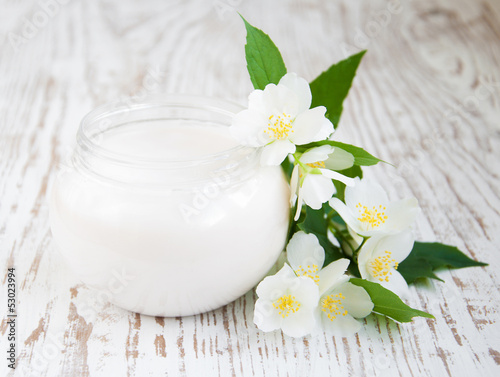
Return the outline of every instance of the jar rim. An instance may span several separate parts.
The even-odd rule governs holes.
[[[256,154],[260,148],[249,147],[244,145],[237,145],[231,148],[204,155],[196,158],[182,159],[144,157],[113,151],[96,143],[90,133],[91,128],[98,122],[102,122],[113,116],[158,108],[175,107],[197,109],[219,114],[231,118],[245,108],[241,105],[229,100],[213,97],[183,94],[169,94],[167,95],[149,95],[140,101],[132,97],[98,106],[83,117],[77,133],[77,141],[78,147],[95,155],[102,159],[121,165],[131,165],[145,167],[170,167],[199,165],[207,162],[227,158],[232,155],[242,152],[248,153],[253,150]]]

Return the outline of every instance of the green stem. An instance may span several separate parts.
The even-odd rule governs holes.
[[[363,240],[359,246],[353,252],[353,260],[357,265],[358,259],[358,254],[360,250],[365,243],[369,238],[370,237],[363,237]]]
[[[349,254],[347,253],[345,249],[346,245],[352,249],[352,242],[351,244],[352,239],[345,237],[341,229],[338,224],[332,221],[329,221],[329,229],[339,241],[341,245],[341,249],[345,256],[350,258]],[[327,219],[331,214],[336,212],[332,211],[327,217]]]
[[[296,222],[294,219],[295,214],[296,210],[296,205],[291,208],[289,218],[289,225],[288,230],[286,243],[285,248],[288,243],[293,235],[295,228]]]
[[[337,239],[339,239],[341,245],[346,244],[351,248],[352,252],[352,256],[349,257],[357,264],[358,260],[358,255],[361,249],[369,237],[363,237],[363,241],[356,248],[355,244],[353,245],[354,239],[349,235],[348,237],[344,236],[342,228],[338,224],[331,220],[331,216],[332,218],[334,213],[335,215],[335,211],[333,211],[328,214],[327,218],[329,221],[329,228]],[[348,256],[345,251],[343,246],[342,248],[343,252]]]
[[[344,242],[348,242],[348,241],[335,227],[331,225],[328,229],[329,230],[334,234],[335,238],[339,239]]]
[[[327,223],[330,222],[330,221],[337,212],[334,210],[332,210],[327,216],[326,221],[327,219]]]

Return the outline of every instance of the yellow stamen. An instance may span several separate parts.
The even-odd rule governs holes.
[[[279,310],[279,314],[283,318],[288,317],[289,313],[294,313],[300,309],[301,304],[296,300],[294,296],[288,295],[284,295],[274,302],[273,303],[274,308]]]
[[[391,252],[386,250],[384,255],[380,256],[376,258],[370,262],[371,273],[373,277],[378,278],[379,281],[384,281],[388,282],[391,274],[391,268],[397,269],[398,264],[391,256]]]
[[[313,168],[325,168],[325,162],[323,161],[316,161],[318,162],[309,163],[305,164]]]
[[[359,212],[360,217],[357,219],[362,222],[367,224],[369,227],[374,228],[378,227],[386,221],[388,217],[385,213],[386,207],[379,205],[379,207],[374,206],[369,210],[367,206],[363,206],[360,202],[356,206]]]
[[[321,302],[322,309],[321,310],[326,313],[328,318],[333,321],[336,317],[341,315],[344,316],[348,314],[348,312],[342,304],[342,300],[346,297],[341,293],[334,295],[329,295],[323,298]]]
[[[319,281],[319,275],[317,274],[318,270],[319,270],[318,265],[313,264],[312,266],[309,265],[304,268],[300,265],[296,271],[295,269],[295,273],[299,276],[305,276],[309,277],[314,280],[318,285]]]
[[[294,132],[292,128],[293,119],[291,119],[291,116],[285,113],[280,114],[282,115],[272,115],[269,117],[268,128],[264,132],[271,138],[277,140],[286,139],[290,133]]]

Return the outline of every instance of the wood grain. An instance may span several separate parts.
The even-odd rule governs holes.
[[[1,375],[16,376],[305,376],[457,376],[496,375],[500,373],[499,315],[500,173],[500,4],[497,0],[305,1],[222,0],[218,1],[69,1],[46,10],[44,1],[2,1],[0,17],[0,173],[0,264],[17,268],[18,308],[17,370],[9,373],[5,359],[0,364]],[[236,11],[269,34],[283,53],[287,68],[311,80],[334,62],[363,49],[368,49],[346,104],[336,139],[357,144],[397,167],[379,166],[366,170],[366,175],[378,180],[395,199],[414,194],[423,210],[415,230],[419,239],[456,245],[472,257],[490,263],[489,267],[439,272],[446,283],[425,282],[411,289],[410,305],[435,314],[436,320],[419,319],[403,326],[376,315],[367,318],[363,330],[352,338],[337,338],[326,335],[292,340],[279,332],[261,333],[253,324],[254,291],[223,308],[196,316],[180,318],[155,318],[127,312],[105,302],[76,280],[57,257],[48,225],[47,197],[54,177],[70,152],[81,117],[95,106],[127,96],[139,97],[150,92],[201,94],[231,99],[244,104],[251,89],[244,62],[245,31]],[[0,325],[0,351],[7,350],[7,321],[3,315]],[[2,275],[1,296],[6,297],[6,271]],[[28,22],[38,27],[27,29]]]

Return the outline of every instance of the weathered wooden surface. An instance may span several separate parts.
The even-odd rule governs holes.
[[[2,1],[0,8],[0,151],[1,165],[0,188],[1,302],[0,350],[4,356],[7,349],[6,266],[16,267],[18,292],[17,343],[18,368],[14,376],[134,376],[157,375],[338,376],[491,376],[500,374],[499,314],[500,175],[500,4],[497,0],[357,1],[260,1],[242,0],[200,1],[69,1],[64,5],[43,8],[48,1]],[[291,339],[278,332],[265,334],[253,326],[253,291],[226,307],[206,314],[183,318],[153,318],[128,312],[102,302],[66,270],[56,254],[48,226],[47,196],[58,166],[67,156],[81,117],[95,106],[124,96],[158,92],[192,93],[229,98],[244,103],[251,88],[244,65],[244,27],[235,10],[271,35],[283,53],[288,68],[311,80],[333,62],[364,48],[368,50],[346,105],[337,139],[357,144],[398,167],[382,166],[365,170],[391,192],[392,198],[415,195],[423,208],[416,230],[420,240],[435,240],[456,245],[473,257],[490,263],[490,267],[440,272],[446,284],[430,282],[413,289],[409,304],[435,314],[436,320],[417,319],[413,324],[398,325],[381,317],[368,317],[364,329],[355,337],[342,339],[325,336]],[[8,375],[7,360],[0,358],[0,375]]]

